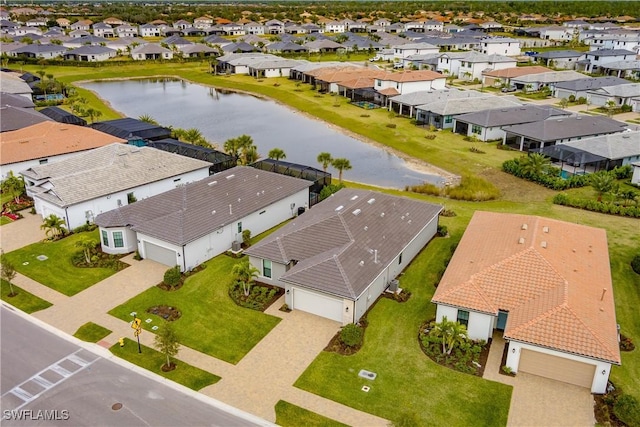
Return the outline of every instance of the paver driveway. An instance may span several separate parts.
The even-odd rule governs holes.
[[[45,232],[39,228],[42,223],[42,217],[39,215],[32,215],[26,210],[21,212],[25,218],[4,225],[0,227],[0,247],[5,252],[10,252],[28,245],[42,240],[46,238]]]

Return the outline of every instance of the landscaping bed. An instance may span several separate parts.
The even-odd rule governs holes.
[[[368,323],[367,319],[364,316],[356,325],[359,330],[360,337],[354,336],[354,331],[350,331],[353,340],[352,345],[348,345],[345,341],[344,336],[344,330],[348,325],[335,334],[323,351],[336,353],[341,355],[348,356],[355,354],[359,351],[364,343],[364,336]]]
[[[229,297],[239,306],[259,311],[264,311],[284,294],[284,289],[264,283],[257,282],[251,286],[249,295],[245,295],[242,283],[235,280],[229,288]]]

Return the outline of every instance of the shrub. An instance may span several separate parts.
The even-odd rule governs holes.
[[[575,95],[571,94],[573,95],[571,95],[568,97],[568,101],[572,103],[576,101],[576,99]]]
[[[361,114],[360,117],[367,118],[371,116],[368,114]]]
[[[640,403],[636,398],[631,395],[625,394],[621,394],[615,403],[613,409],[615,416],[629,426],[636,426],[640,425]]]
[[[438,225],[437,228],[437,235],[441,237],[444,237],[448,235],[448,228],[444,225]]]
[[[251,236],[252,238],[251,231],[248,229],[246,229],[242,231],[242,236],[243,244],[248,247],[249,245],[250,247],[251,240]]]
[[[138,250],[136,250],[134,254],[133,259],[138,261],[142,260],[142,258]]]
[[[469,148],[469,151],[473,153],[484,154],[486,152],[476,147],[473,146]]]
[[[455,211],[448,209],[444,209],[440,212],[440,216],[447,217],[454,217],[458,215],[455,212]]]
[[[586,97],[580,97],[577,99],[577,103],[581,105],[583,105],[587,103],[587,101]]]
[[[504,373],[509,375],[512,374],[512,369],[508,366],[504,365],[506,366],[502,366],[502,368],[501,368]]]
[[[392,123],[388,123],[387,125],[386,123],[386,127],[394,129],[396,128],[396,124]]]
[[[330,184],[324,187],[319,194],[320,202],[346,186],[342,183],[340,184]]]
[[[176,266],[167,270],[164,274],[163,282],[169,287],[173,288],[180,284],[181,278],[180,268],[177,264]]]
[[[428,140],[433,140],[437,137],[436,136],[435,134],[429,134],[424,137]]]
[[[342,343],[349,347],[354,347],[358,346],[362,343],[363,337],[363,329],[354,324],[349,324],[344,326],[340,332],[340,339]]]
[[[636,274],[640,274],[640,254],[639,254],[635,256],[634,257],[631,262],[631,266],[633,270]]]
[[[418,193],[439,196],[444,196],[453,199],[471,201],[478,201],[493,200],[499,196],[499,190],[491,183],[481,178],[470,176],[463,176],[459,185],[451,187],[446,187],[442,188],[429,183],[424,183],[420,185],[412,186],[406,186],[404,190]]]

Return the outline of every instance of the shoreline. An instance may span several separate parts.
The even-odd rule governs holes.
[[[350,137],[382,150],[397,157],[402,160],[407,168],[412,171],[428,175],[436,176],[442,178],[445,186],[454,185],[460,182],[460,176],[454,174],[446,170],[429,163],[416,158],[345,128],[341,127],[301,110],[295,108],[278,100],[257,93],[236,89],[230,89],[213,85],[197,82],[181,77],[173,75],[157,75],[155,76],[133,77],[121,77],[86,80],[79,80],[72,83],[81,87],[82,83],[137,80],[168,78],[187,82],[204,87],[250,95],[258,98],[272,101],[277,104],[285,107],[294,113],[303,115],[305,117],[322,123],[329,128]],[[111,109],[124,117],[121,112],[112,107],[111,103],[103,98],[96,91],[91,91],[97,98]],[[86,91],[91,89],[84,88]]]

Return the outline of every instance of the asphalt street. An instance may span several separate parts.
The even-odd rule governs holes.
[[[226,411],[224,405],[212,404],[205,398],[195,397],[175,387],[138,373],[48,331],[3,306],[0,310],[1,334],[0,388],[2,407],[2,426],[9,426],[226,426],[272,425],[267,422],[233,409]]]

